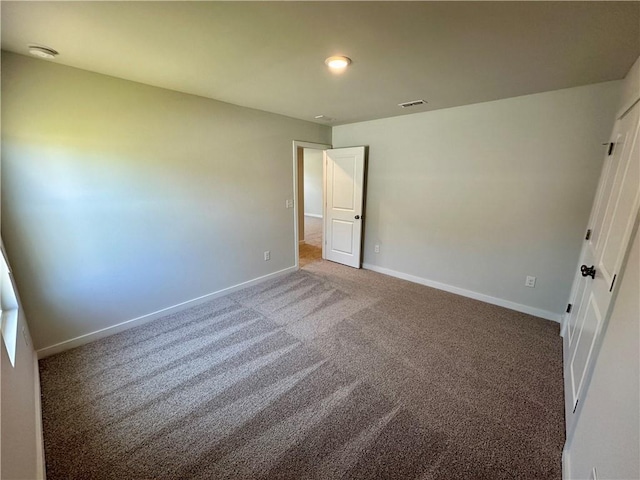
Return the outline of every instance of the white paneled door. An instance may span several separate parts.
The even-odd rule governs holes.
[[[325,228],[325,259],[360,269],[361,263],[361,254],[363,223],[365,164],[365,147],[351,147],[326,150],[326,189]]]
[[[607,314],[634,225],[640,202],[640,103],[637,104],[617,121],[607,153],[579,264],[572,292],[570,313],[566,319],[564,334],[565,395],[567,432],[569,437],[573,429],[578,404],[585,390],[588,373],[595,357],[595,351]]]

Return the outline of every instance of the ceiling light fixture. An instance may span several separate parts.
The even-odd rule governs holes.
[[[330,117],[323,115],[317,115],[313,118],[320,120],[326,121],[330,121],[335,120],[331,117]]]
[[[29,51],[32,55],[45,59],[52,59],[59,54],[56,50],[48,47],[37,45],[28,45]]]
[[[325,64],[331,69],[340,70],[345,68],[351,63],[351,59],[345,56],[332,56],[325,59]]]

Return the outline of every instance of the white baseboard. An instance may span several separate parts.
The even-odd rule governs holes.
[[[430,287],[492,304],[560,323],[563,315],[540,309],[498,298],[431,280],[397,271],[371,264],[364,263],[363,268]]]
[[[568,480],[570,473],[570,463],[568,447],[568,442],[565,443],[562,453],[562,466],[561,464],[562,478],[564,480]]]
[[[323,215],[319,214],[306,213],[305,211],[304,216],[307,216],[315,218],[323,218]]]
[[[248,287],[297,271],[297,267],[294,266],[266,275],[217,291],[132,319],[86,334],[37,350],[38,359],[41,359],[85,344],[147,323],[170,314],[186,309],[229,294],[244,288]]]

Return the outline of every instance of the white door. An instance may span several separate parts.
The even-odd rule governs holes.
[[[639,131],[640,103],[637,104],[616,122],[609,150],[606,157],[580,260],[572,293],[570,314],[566,319],[564,338],[565,399],[567,430],[568,437],[573,429],[577,407],[585,388],[586,379],[595,356],[594,351],[606,319],[617,276],[624,259],[640,203],[640,144]]]
[[[326,259],[359,269],[361,265],[361,251],[364,197],[365,159],[365,146],[334,149],[326,150],[326,173],[325,242],[324,254]]]

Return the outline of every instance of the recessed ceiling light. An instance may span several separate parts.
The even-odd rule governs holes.
[[[48,47],[37,45],[28,45],[29,53],[40,58],[47,59],[52,59],[59,54],[56,50]]]
[[[326,58],[325,63],[329,68],[334,69],[338,69],[338,70],[346,68],[351,62],[351,59],[345,56],[333,56]]]
[[[335,120],[331,117],[330,117],[323,115],[317,115],[313,118],[320,120],[326,121],[330,121]]]

